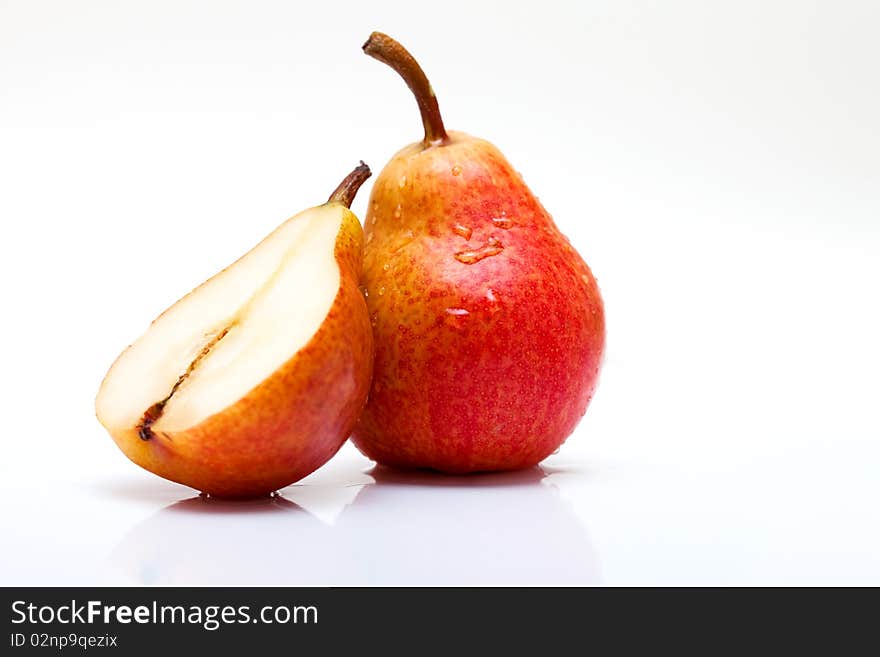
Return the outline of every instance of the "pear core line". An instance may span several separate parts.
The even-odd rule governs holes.
[[[226,327],[210,340],[193,360],[171,389],[168,395],[148,408],[137,427],[139,439],[146,441],[156,436],[151,427],[160,418],[167,403],[186,379],[194,370],[200,361],[225,337],[234,324],[234,322]]]

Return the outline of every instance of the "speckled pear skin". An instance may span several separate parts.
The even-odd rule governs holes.
[[[356,426],[352,441],[368,457],[389,466],[427,468],[452,473],[518,469],[535,465],[560,447],[585,413],[596,386],[605,343],[604,306],[592,272],[504,156],[491,143],[452,131],[448,142],[441,145],[412,144],[395,155],[374,183],[366,219],[363,281],[374,335],[375,351],[374,374],[368,402]]]
[[[157,475],[221,498],[246,498],[269,494],[306,476],[328,461],[347,439],[366,399],[372,370],[372,334],[363,296],[358,286],[361,264],[363,234],[359,221],[352,212],[340,205],[345,217],[335,243],[335,257],[340,269],[340,288],[327,316],[312,340],[269,377],[234,404],[184,432],[156,432],[150,440],[140,440],[136,428],[110,431],[113,439],[130,460]]]

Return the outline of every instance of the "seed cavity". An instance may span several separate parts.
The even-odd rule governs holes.
[[[146,441],[155,437],[152,427],[161,417],[165,407],[172,397],[204,358],[227,334],[231,328],[235,325],[235,321],[214,335],[209,333],[204,336],[207,340],[206,344],[178,379],[167,396],[154,404],[147,409],[137,427],[139,439]]]

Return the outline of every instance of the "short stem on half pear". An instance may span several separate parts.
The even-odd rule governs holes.
[[[339,203],[349,208],[362,184],[372,175],[369,166],[362,161],[360,161],[359,165],[342,181],[330,196],[327,203]]]
[[[402,77],[415,96],[419,107],[425,131],[424,142],[426,146],[446,143],[449,139],[442,120],[437,99],[427,77],[413,56],[399,43],[389,36],[379,32],[373,32],[363,47],[364,53],[388,65]]]

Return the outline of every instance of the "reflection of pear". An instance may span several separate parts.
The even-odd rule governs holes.
[[[316,515],[280,496],[247,502],[228,502],[197,497],[168,506],[137,525],[112,553],[112,562],[137,583],[192,585],[207,584],[372,585],[589,584],[598,581],[597,559],[585,530],[538,468],[519,472],[461,477],[402,472],[377,467],[369,472],[376,483],[358,486],[352,502],[348,486],[303,485],[287,491]],[[319,520],[331,505],[322,497],[346,504],[333,525]],[[348,479],[361,482],[367,477],[358,471]]]
[[[365,488],[354,505],[343,514],[338,528],[357,549],[359,584],[390,585],[583,585],[599,582],[598,560],[586,531],[566,503],[561,500],[555,487],[543,481],[544,473],[538,468],[515,472],[455,477],[419,472],[404,472],[378,467],[370,471],[377,484]],[[371,535],[371,540],[355,539]]]
[[[333,541],[321,537],[329,528],[297,505],[280,496],[244,501],[227,501],[199,496],[172,504],[135,526],[110,555],[113,565],[122,570],[127,580],[142,584],[181,585],[204,584],[323,584],[320,580],[309,577],[309,566],[295,563],[298,542],[330,549]]]

